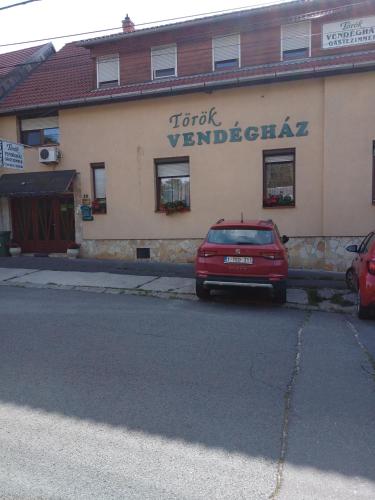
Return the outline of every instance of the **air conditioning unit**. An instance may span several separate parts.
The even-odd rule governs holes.
[[[42,163],[48,164],[53,163],[58,163],[61,157],[61,153],[59,149],[54,146],[50,146],[52,147],[40,147],[39,150],[39,162]]]

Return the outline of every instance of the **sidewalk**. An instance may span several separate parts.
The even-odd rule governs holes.
[[[98,272],[84,271],[37,269],[22,267],[13,267],[15,263],[21,264],[25,262],[23,258],[13,259],[8,258],[12,266],[6,267],[0,267],[0,286],[10,286],[72,290],[100,293],[149,295],[165,298],[175,298],[197,300],[195,293],[195,279],[190,277],[173,276],[147,275],[141,273],[131,274],[108,272]],[[355,295],[344,289],[330,287],[322,288],[305,288],[301,286],[288,289],[286,306],[306,309],[354,313],[356,299]],[[269,297],[264,292],[254,289],[244,294],[219,293],[213,297],[213,301],[229,300],[244,303],[270,303]],[[73,262],[65,262],[66,267],[70,267]],[[34,258],[34,262],[40,260]]]
[[[57,271],[74,271],[95,273],[102,272],[113,274],[142,276],[188,278],[194,279],[194,264],[184,264],[164,263],[144,261],[130,262],[121,260],[103,259],[69,259],[61,257],[22,256],[17,258],[0,257],[0,268],[16,268]],[[345,277],[343,273],[316,270],[294,269],[289,269],[288,287],[319,288],[329,288],[346,290]]]

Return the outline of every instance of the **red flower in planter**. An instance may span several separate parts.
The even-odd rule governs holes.
[[[178,212],[182,212],[187,211],[190,209],[184,201],[177,201],[175,202],[168,202],[161,205],[160,206],[160,211],[164,212],[167,215]]]

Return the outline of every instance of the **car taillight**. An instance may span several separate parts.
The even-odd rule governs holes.
[[[206,257],[211,257],[216,255],[216,253],[217,252],[208,250],[200,249],[198,252],[198,256],[201,257],[208,258]]]
[[[282,253],[280,252],[274,252],[272,253],[262,253],[261,256],[266,259],[273,260],[283,260],[284,257]]]
[[[375,275],[375,259],[373,259],[368,261],[368,269],[369,273]]]

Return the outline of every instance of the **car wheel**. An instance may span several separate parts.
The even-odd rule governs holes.
[[[196,293],[197,297],[201,300],[208,300],[210,297],[210,291],[209,289],[204,287],[201,282],[196,281]]]
[[[363,306],[361,302],[360,291],[359,289],[358,291],[357,310],[357,314],[359,319],[368,319],[370,315],[370,312],[369,307]]]
[[[281,285],[278,285],[280,286],[274,288],[274,294],[273,299],[274,303],[281,304],[285,304],[287,300],[287,289],[285,284]]]
[[[349,268],[346,273],[345,280],[346,280],[346,284],[349,290],[356,292],[357,290],[357,280],[353,268]]]

